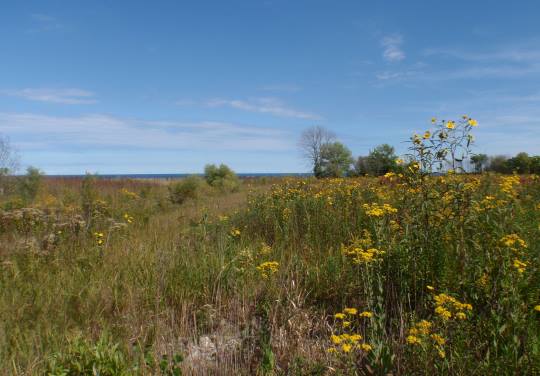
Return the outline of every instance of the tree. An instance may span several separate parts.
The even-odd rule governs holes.
[[[8,176],[12,174],[18,169],[18,156],[16,152],[12,147],[10,143],[8,138],[0,135],[0,195],[4,194],[10,186],[9,182],[12,182]]]
[[[304,157],[312,166],[315,177],[322,177],[322,163],[321,154],[323,146],[331,143],[335,140],[335,136],[331,131],[319,126],[314,126],[303,131],[298,144]]]
[[[524,152],[520,152],[514,157],[507,160],[507,164],[508,168],[511,172],[516,172],[521,174],[525,174],[530,172],[530,158],[528,154]]]
[[[507,173],[510,171],[508,167],[507,160],[508,160],[507,156],[499,155],[497,156],[490,157],[488,170],[491,171],[501,173]]]
[[[339,142],[334,142],[330,143],[326,143],[321,146],[320,153],[320,177],[341,177],[349,173],[350,167],[353,162],[352,153],[346,146]]]
[[[534,156],[530,157],[530,173],[535,174],[540,174],[540,156]]]
[[[488,162],[488,156],[485,154],[476,154],[478,155],[473,155],[471,158],[471,162],[473,163],[475,170],[475,172],[479,173],[483,172]]]
[[[359,175],[383,175],[389,172],[397,170],[395,150],[393,147],[387,144],[381,144],[370,151],[369,156],[359,156],[355,164],[355,172]]]
[[[397,157],[395,154],[395,149],[391,146],[387,144],[383,144],[374,148],[369,154],[366,161],[368,170],[368,173],[375,175],[383,175],[387,173],[396,169],[396,161]]]
[[[357,176],[362,176],[368,174],[368,157],[366,156],[359,156],[355,162],[354,165],[354,171]]]

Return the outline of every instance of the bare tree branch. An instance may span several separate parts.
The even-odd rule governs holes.
[[[321,163],[321,150],[324,145],[333,142],[336,138],[334,133],[320,126],[313,126],[303,131],[298,144],[303,156],[312,166],[314,174],[317,176],[320,171]]]

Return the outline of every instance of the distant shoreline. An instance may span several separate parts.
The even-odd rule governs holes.
[[[105,179],[166,179],[164,180],[183,178],[194,175],[199,176],[204,176],[204,174],[192,174],[183,173],[179,174],[95,174],[96,178]],[[248,178],[271,177],[308,177],[313,175],[310,173],[237,173],[238,178]],[[85,174],[73,174],[69,175],[45,175],[46,178],[58,178],[73,179],[82,178],[86,176]]]

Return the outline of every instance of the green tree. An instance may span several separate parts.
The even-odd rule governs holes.
[[[368,174],[368,157],[366,156],[359,156],[355,162],[354,163],[354,169],[355,175],[360,176],[362,176]]]
[[[487,169],[490,171],[501,173],[507,173],[511,171],[509,168],[508,163],[507,164],[508,159],[507,157],[502,155],[497,155],[499,156],[494,156],[490,158],[489,163],[489,165]]]
[[[512,172],[516,172],[522,174],[526,174],[530,172],[530,158],[528,154],[524,152],[520,152],[515,157],[511,158],[507,161],[508,169]]]
[[[352,153],[346,146],[339,142],[333,142],[322,145],[321,150],[321,164],[320,168],[321,170],[320,177],[342,177],[349,173],[351,165],[353,162]]]
[[[530,157],[530,173],[536,174],[540,174],[540,156],[534,156]]]
[[[476,154],[478,155],[474,155],[471,157],[471,161],[474,167],[475,171],[475,172],[479,173],[483,172],[488,162],[488,156],[485,154]]]
[[[395,154],[395,148],[387,144],[383,144],[374,148],[369,154],[366,161],[368,173],[374,175],[383,175],[390,171],[394,171],[397,167],[396,162],[397,157]]]

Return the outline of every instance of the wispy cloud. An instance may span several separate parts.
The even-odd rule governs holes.
[[[405,59],[406,56],[404,51],[402,50],[401,46],[403,42],[403,37],[398,34],[392,34],[394,35],[389,35],[381,39],[381,45],[383,48],[383,57],[385,61],[392,62],[398,62]]]
[[[0,113],[0,132],[10,135],[15,144],[19,140],[25,148],[33,146],[42,150],[61,150],[77,148],[115,148],[128,147],[159,150],[163,149],[176,150],[214,149],[227,150],[249,150],[253,151],[264,150],[282,150],[295,147],[290,142],[290,135],[283,130],[222,122],[206,121],[193,123],[177,121],[159,121],[116,117],[99,114],[85,115],[73,117],[61,116],[53,116],[31,113]]]
[[[63,26],[55,17],[45,14],[39,13],[35,13],[30,15],[32,22],[32,27],[27,30],[29,32],[43,32],[56,30],[62,28]]]
[[[504,45],[490,50],[478,51],[479,50],[472,51],[460,49],[444,48],[435,48],[424,50],[424,56],[437,56],[457,59],[459,60],[475,62],[490,62],[525,63],[529,62],[540,63],[540,42],[535,40],[511,45],[512,46]]]
[[[280,117],[295,118],[313,120],[320,120],[322,117],[316,114],[299,110],[286,106],[283,102],[276,98],[258,98],[250,100],[226,99],[217,98],[208,101],[206,105],[210,107],[222,107],[224,106],[240,110],[252,112],[265,113]]]
[[[298,85],[294,84],[273,84],[269,85],[265,85],[260,88],[262,91],[277,92],[286,92],[290,93],[297,92],[302,90],[302,87]]]
[[[528,77],[540,74],[540,40],[536,39],[513,43],[512,45],[501,45],[494,47],[481,49],[477,49],[473,51],[459,48],[436,48],[428,49],[423,52],[424,56],[431,58],[439,58],[452,63],[455,67],[454,69],[432,73],[425,77],[436,80],[440,79],[444,80],[451,79],[498,78],[506,78],[510,79],[515,78]]]
[[[24,98],[28,100],[62,104],[92,104],[97,102],[94,93],[86,90],[72,88],[62,89],[32,88],[24,88],[26,89],[14,90],[6,90],[0,91],[0,94]]]

